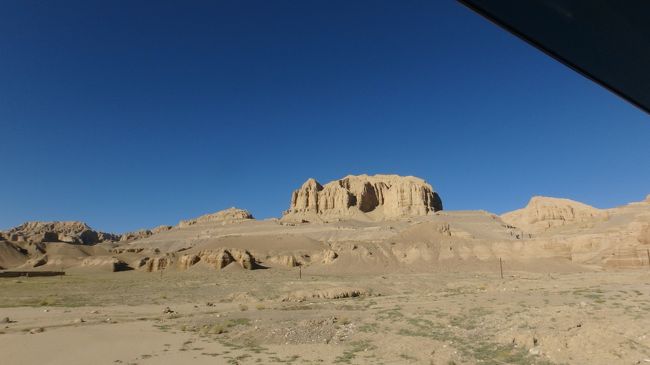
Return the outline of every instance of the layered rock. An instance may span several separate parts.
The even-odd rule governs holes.
[[[327,250],[324,252],[323,253],[321,262],[324,264],[329,264],[333,262],[338,258],[338,254],[335,251],[331,250]]]
[[[153,234],[157,234],[163,232],[171,230],[174,227],[167,225],[161,225],[151,229],[151,233]]]
[[[25,223],[9,230],[5,234],[10,241],[35,243],[50,242],[63,242],[88,245],[108,241],[118,241],[121,236],[108,233],[95,231],[85,223],[76,221],[62,222],[41,222],[35,221]]]
[[[127,263],[114,257],[98,256],[100,257],[90,257],[83,259],[81,263],[81,267],[98,269],[107,270],[111,272],[116,272],[130,270],[132,269]]]
[[[322,185],[312,178],[308,180],[297,190],[293,192],[289,209],[285,213],[283,220],[311,219],[318,217],[326,219],[339,218],[347,218],[359,214],[371,213],[375,219],[388,219],[401,217],[422,216],[442,209],[442,203],[440,198],[430,185],[423,180],[412,176],[384,175],[363,175],[355,176],[351,175],[339,180]]]
[[[151,230],[138,230],[140,231],[129,232],[122,234],[120,238],[120,242],[125,242],[132,241],[149,237],[153,234]]]
[[[607,219],[608,215],[607,212],[582,203],[567,199],[553,198],[548,197],[534,196],[525,208],[517,210],[501,215],[501,219],[506,223],[529,232],[541,232],[551,228],[569,224],[591,222]]]
[[[178,261],[178,267],[181,269],[186,269],[200,262],[217,269],[221,269],[234,262],[238,263],[243,269],[251,270],[256,267],[256,260],[249,251],[240,249],[213,249],[211,250],[204,250],[197,253],[190,254],[186,254],[180,257]]]
[[[302,264],[294,255],[290,254],[286,255],[277,255],[268,257],[265,261],[265,263],[271,263],[283,266],[290,267],[294,267],[301,266]]]
[[[650,224],[647,224],[641,231],[638,237],[639,242],[646,245],[650,245]]]
[[[146,258],[137,264],[142,264],[136,266],[142,268],[146,271],[151,272],[155,272],[159,271],[164,270],[170,266],[172,259],[170,256],[164,256],[160,257],[150,258]]]
[[[247,220],[254,219],[251,213],[245,210],[233,207],[228,209],[222,210],[215,213],[204,215],[194,219],[180,221],[178,227],[181,228],[199,224],[226,224],[235,223]]]
[[[125,233],[121,235],[119,241],[122,242],[128,242],[132,241],[146,238],[158,233],[164,232],[172,229],[172,226],[162,225],[157,227],[150,230],[146,229],[130,232]]]

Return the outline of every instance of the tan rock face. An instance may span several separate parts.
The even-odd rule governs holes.
[[[251,213],[245,210],[236,208],[232,208],[226,209],[215,213],[204,215],[194,219],[180,221],[178,227],[181,228],[186,227],[198,224],[224,224],[240,222],[245,220],[254,219]]]
[[[171,230],[174,227],[167,225],[162,225],[151,229],[151,233],[154,234],[155,234]]]
[[[172,261],[170,257],[155,257],[157,258],[152,258],[146,261],[143,266],[146,271],[150,272],[154,272],[164,270],[170,265],[171,261]]]
[[[338,254],[335,251],[331,250],[327,250],[323,253],[322,262],[324,264],[329,264],[333,262],[338,258]]]
[[[638,238],[639,242],[643,244],[650,245],[650,224],[649,224],[645,226],[645,227],[640,233]]]
[[[231,254],[226,250],[219,250],[215,251],[207,251],[201,252],[197,255],[196,255],[199,259],[199,261],[203,261],[204,263],[217,269],[221,269],[225,267],[231,263],[235,261]]]
[[[305,211],[318,212],[318,198],[319,192],[324,188],[314,178],[310,178],[297,190],[292,193],[291,206],[291,210],[296,211]]]
[[[84,259],[83,259],[80,266],[82,267],[95,268],[99,268],[113,272],[123,271],[131,269],[129,265],[123,261],[118,259],[114,257],[89,257]]]
[[[553,227],[582,222],[592,222],[607,219],[608,214],[604,211],[585,204],[567,199],[553,198],[537,196],[531,199],[525,208],[503,214],[501,218],[504,222],[529,232],[541,232]]]
[[[396,175],[377,175],[371,176],[365,175],[351,176],[322,185],[313,179],[309,179],[297,190],[293,192],[290,207],[283,219],[288,220],[298,219],[302,217],[318,216],[326,218],[346,218],[359,213],[375,213],[379,219],[426,215],[430,212],[442,210],[442,203],[440,198],[430,185],[423,180],[412,176],[403,177]]]
[[[272,263],[288,267],[296,267],[301,265],[300,261],[298,261],[294,255],[275,255],[277,256],[268,257],[265,261],[265,263]]]
[[[186,269],[200,262],[217,269],[221,269],[234,262],[237,262],[243,269],[251,270],[255,268],[256,262],[255,258],[247,250],[237,249],[217,249],[213,250],[207,250],[201,251],[195,254],[186,254],[180,257],[178,261],[178,267],[181,269]]]
[[[41,222],[36,221],[32,222],[27,222],[11,229],[7,232],[7,236],[12,240],[21,242],[23,241],[35,243],[46,242],[56,242],[58,241],[70,243],[85,244],[93,244],[108,241],[115,241],[119,240],[119,236],[113,234],[95,231],[86,224],[82,222],[73,221],[63,222]]]
[[[157,227],[150,230],[146,229],[130,232],[125,233],[121,235],[119,241],[122,242],[128,242],[146,238],[159,233],[167,231],[174,227],[166,225],[162,225]]]
[[[122,234],[120,238],[120,242],[124,242],[131,241],[148,237],[152,235],[152,231],[148,230],[138,230],[140,231],[129,232]]]

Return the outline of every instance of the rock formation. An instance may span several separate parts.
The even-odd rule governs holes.
[[[127,242],[136,240],[146,238],[158,233],[168,231],[174,227],[166,225],[162,225],[157,227],[150,230],[146,229],[130,232],[125,233],[121,235],[119,241],[122,242]]]
[[[308,179],[299,189],[293,192],[290,207],[283,218],[285,220],[335,219],[352,217],[360,213],[376,219],[389,219],[394,218],[425,215],[442,209],[442,203],[440,198],[430,185],[423,180],[412,176],[384,175],[363,175],[355,176],[351,175],[339,180],[322,185],[312,178]]]
[[[327,250],[323,253],[322,257],[322,261],[320,261],[324,264],[329,264],[333,262],[338,258],[338,254],[335,251],[331,250]]]
[[[170,265],[171,261],[171,257],[167,256],[158,257],[144,260],[143,265],[137,266],[145,269],[145,271],[151,272],[155,272],[159,271],[164,270]]]
[[[25,223],[9,230],[5,234],[10,241],[35,243],[50,242],[63,242],[89,245],[107,241],[118,241],[121,236],[108,233],[95,231],[85,223],[76,221],[62,222],[39,222],[35,221]]]
[[[150,236],[153,234],[151,230],[138,230],[140,231],[129,232],[122,234],[119,241],[122,242],[135,241],[133,240],[142,239]]]
[[[235,223],[251,219],[254,219],[251,213],[246,210],[233,207],[228,209],[222,210],[215,213],[204,215],[194,219],[180,221],[178,227],[181,228],[191,226],[197,224],[224,224]]]
[[[290,254],[286,255],[277,255],[268,257],[265,261],[265,263],[272,263],[283,266],[290,267],[294,267],[301,266],[302,264],[293,254]]]
[[[257,264],[255,259],[249,251],[240,249],[225,249],[220,249],[205,250],[192,254],[186,254],[180,257],[178,261],[178,267],[181,269],[186,269],[200,262],[217,269],[221,269],[236,261],[243,269],[251,270],[255,268]]]
[[[504,222],[528,232],[542,232],[554,227],[575,223],[586,222],[590,222],[607,219],[608,216],[607,212],[582,203],[567,199],[553,198],[548,197],[534,196],[525,208],[503,214],[501,218]]]
[[[650,245],[650,224],[647,224],[641,231],[638,237],[639,242],[646,245]]]
[[[151,229],[151,233],[154,234],[156,234],[167,231],[172,229],[174,227],[167,225],[161,225]]]
[[[101,269],[106,270],[112,272],[127,271],[132,269],[128,264],[123,261],[113,257],[99,256],[101,257],[90,257],[83,259],[80,266],[87,268]]]

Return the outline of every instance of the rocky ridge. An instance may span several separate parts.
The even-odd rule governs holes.
[[[157,227],[150,230],[145,229],[136,231],[130,232],[125,233],[120,236],[120,242],[127,242],[136,240],[146,238],[158,233],[170,230],[174,227],[166,225],[162,225]]]
[[[5,238],[10,241],[34,243],[51,242],[61,242],[90,245],[107,241],[118,241],[120,236],[114,234],[96,231],[94,230],[85,223],[76,221],[58,222],[45,222],[31,221],[13,228],[4,233]]]
[[[219,211],[215,213],[204,215],[193,219],[180,221],[178,227],[181,228],[191,226],[197,224],[229,224],[254,219],[253,215],[247,210],[232,207],[227,209]]]

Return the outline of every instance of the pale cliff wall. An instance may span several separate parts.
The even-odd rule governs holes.
[[[351,175],[344,178],[321,185],[314,179],[309,179],[297,190],[293,192],[290,206],[283,219],[288,220],[311,219],[318,217],[327,219],[338,218],[347,218],[362,213],[374,213],[374,218],[383,219],[425,215],[442,209],[442,203],[440,198],[430,185],[423,180],[412,176],[405,177],[396,175],[361,175],[355,176]]]

